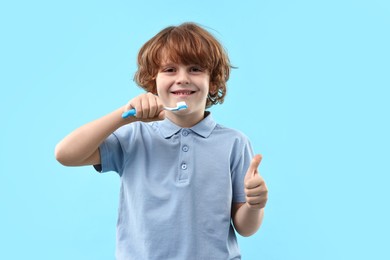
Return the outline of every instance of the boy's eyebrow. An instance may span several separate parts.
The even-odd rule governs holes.
[[[182,63],[170,62],[165,62],[167,63],[162,62],[160,65],[160,67],[173,66],[181,64]],[[185,64],[185,66],[196,66],[203,67],[199,64],[195,63],[191,63],[189,64]]]
[[[160,65],[161,67],[165,66],[169,66],[176,65],[176,63],[170,62],[166,63],[161,63]]]
[[[160,63],[160,67],[172,66],[177,65],[177,63],[170,61],[165,61]]]

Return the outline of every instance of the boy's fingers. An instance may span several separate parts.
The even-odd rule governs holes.
[[[141,106],[142,115],[139,115],[140,118],[144,118],[145,119],[149,117],[149,111],[150,107],[149,100],[146,98],[145,98],[141,100],[141,104],[142,108]]]
[[[166,114],[162,113],[163,106],[159,98],[155,95],[151,93],[147,93],[138,96],[129,101],[124,107],[123,113],[135,108],[136,114],[133,116],[139,120],[147,122],[157,120],[163,120]]]
[[[259,176],[261,178],[252,178],[248,180],[245,184],[245,188],[248,189],[253,189],[258,187],[262,185],[263,181],[263,179]]]
[[[161,102],[158,97],[154,97],[157,99],[155,99],[156,101],[156,117],[157,115],[160,119],[160,115],[162,111],[163,112],[164,107],[162,103]],[[163,119],[165,118],[165,114],[163,113],[162,112]]]
[[[125,106],[125,111],[123,112],[125,112],[134,108],[135,108],[135,105],[133,104],[133,100],[130,100]]]
[[[262,159],[262,155],[258,154],[257,155],[256,154],[252,160],[250,167],[251,170],[253,171],[257,171],[257,167],[258,168],[260,164]]]
[[[254,156],[248,169],[248,170],[247,174],[251,174],[252,173],[253,175],[259,172],[257,170],[260,164],[262,159],[262,155],[258,154]]]
[[[162,109],[158,115],[158,119],[163,120],[165,119],[165,111],[163,110]]]
[[[156,116],[157,114],[158,116],[157,112],[158,108],[157,100],[153,98],[149,102],[150,110],[149,108],[149,113],[148,117],[152,118]]]

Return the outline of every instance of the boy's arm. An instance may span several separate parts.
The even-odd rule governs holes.
[[[126,121],[121,118],[122,108],[120,108],[111,113],[96,120],[86,124],[75,130],[58,143],[55,149],[55,155],[57,160],[62,164],[68,166],[72,166],[91,165],[100,164],[100,159],[99,146],[111,133],[121,126],[125,124]]]
[[[264,213],[264,208],[266,204],[268,197],[268,190],[263,178],[259,174],[257,169],[262,159],[261,155],[256,155],[253,159],[249,167],[244,180],[245,185],[246,201],[245,203],[233,203],[232,208],[232,218],[234,226],[236,230],[240,235],[244,236],[248,236],[252,235],[257,232],[261,225],[263,219]]]
[[[162,109],[162,105],[159,100],[158,97],[150,93],[143,94],[133,99],[126,105],[101,118],[86,124],[75,130],[58,143],[55,149],[55,158],[62,164],[68,166],[72,166],[93,165],[100,164],[100,156],[99,147],[106,138],[117,129],[122,126],[135,121],[146,121],[161,120],[164,116]],[[121,116],[123,112],[132,108],[135,108],[137,112],[136,116],[123,119]]]
[[[232,217],[234,226],[237,232],[242,236],[247,237],[255,234],[260,227],[262,223],[264,212],[264,208],[260,209],[252,209],[248,207],[247,203],[234,203],[232,207]]]

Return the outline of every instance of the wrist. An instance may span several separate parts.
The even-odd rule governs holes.
[[[265,207],[260,207],[260,206],[256,204],[252,205],[247,202],[246,201],[245,205],[248,210],[248,211],[256,213],[260,212],[265,209],[263,208]]]

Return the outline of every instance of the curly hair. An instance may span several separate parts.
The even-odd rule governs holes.
[[[230,63],[227,53],[217,39],[206,30],[197,24],[188,22],[177,26],[170,26],[162,30],[143,45],[139,51],[137,61],[138,69],[135,74],[134,80],[140,87],[149,92],[156,93],[156,77],[159,69],[164,58],[172,62],[181,63],[185,65],[196,64],[207,70],[210,75],[210,88],[208,98],[206,104],[206,109],[218,103],[223,104],[227,89],[226,84],[229,78],[231,68],[234,68]]]

